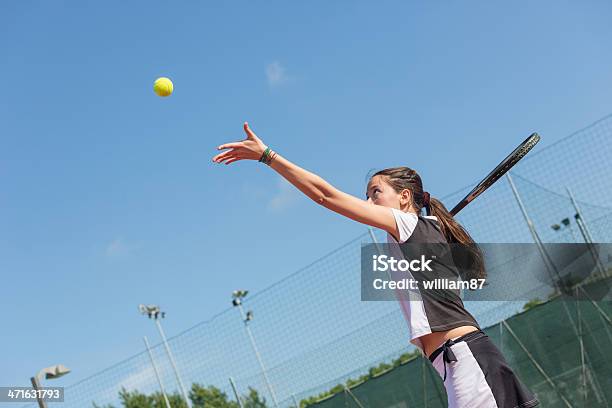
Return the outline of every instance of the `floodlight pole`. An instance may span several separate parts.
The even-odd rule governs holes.
[[[39,407],[40,408],[47,408],[47,405],[45,400],[39,395],[38,394],[38,390],[42,389],[41,388],[40,380],[35,376],[31,378],[31,382],[35,391],[37,391],[37,400]]]
[[[552,283],[554,284],[555,292],[562,293],[560,286],[562,283],[557,269],[546,251],[531,219],[528,214],[517,189],[509,172],[506,175],[506,176],[516,201],[519,207],[530,232],[542,258],[544,264],[550,276]]]
[[[278,404],[276,396],[270,381],[267,375],[266,369],[258,349],[253,335],[251,331],[248,323],[250,319],[245,315],[244,311],[242,306],[241,297],[235,297],[233,305],[238,307],[243,322],[247,333],[261,370],[268,390],[272,398],[275,407],[278,408]]]
[[[602,278],[606,275],[606,270],[602,264],[596,249],[593,243],[592,237],[588,228],[584,217],[569,187],[566,187],[566,190],[573,206],[576,212],[575,219],[583,238],[593,257],[599,272]]]
[[[165,317],[165,312],[162,312],[159,306],[155,305],[144,305],[139,305],[139,309],[143,315],[148,315],[149,319],[153,318],[155,320],[156,326],[159,332],[167,354],[171,364],[182,395],[188,408],[192,408],[192,405],[180,376],[172,353],[170,349],[164,332],[160,323],[159,319]]]
[[[146,335],[145,337],[144,335],[143,339],[149,355],[153,369],[154,369],[155,375],[159,385],[166,407],[167,408],[171,408],[168,398],[164,389],[164,387],[160,376],[155,363]]]
[[[178,383],[181,389],[181,392],[186,403],[188,408],[192,408],[191,402],[189,399],[183,383],[178,371],[174,358],[171,352],[164,332],[158,318],[155,318],[155,322],[161,337],[162,337],[163,343],[172,366]]]

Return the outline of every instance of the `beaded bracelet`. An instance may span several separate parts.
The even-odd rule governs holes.
[[[270,165],[272,161],[276,157],[277,153],[273,151],[268,147],[269,148],[266,148],[258,162],[262,162],[267,165],[270,166]]]
[[[265,163],[267,159],[267,157],[270,153],[271,150],[268,146],[263,153],[259,160],[259,162],[263,162]]]

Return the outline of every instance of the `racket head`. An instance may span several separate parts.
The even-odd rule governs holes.
[[[453,216],[486,190],[506,173],[524,157],[540,140],[540,136],[534,132],[528,137],[516,148],[499,164],[473,189],[450,211]]]

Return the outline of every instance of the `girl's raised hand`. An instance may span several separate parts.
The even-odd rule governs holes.
[[[221,163],[225,162],[226,165],[239,160],[259,160],[267,147],[255,134],[249,127],[247,122],[244,123],[244,130],[247,136],[243,141],[228,143],[218,146],[217,150],[231,149],[221,153],[212,158],[213,162]]]

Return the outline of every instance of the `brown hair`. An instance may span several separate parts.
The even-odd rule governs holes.
[[[461,276],[465,279],[486,278],[482,253],[470,235],[453,217],[441,201],[424,192],[421,178],[415,170],[407,167],[395,167],[378,171],[372,175],[370,179],[376,176],[384,176],[386,182],[398,193],[407,188],[411,193],[412,205],[419,213],[425,207],[427,214],[437,217],[443,235],[449,244],[462,244],[458,247],[465,247],[466,251],[462,250],[458,251],[453,250],[453,256],[456,263],[459,267],[460,272],[466,270],[468,276]]]

